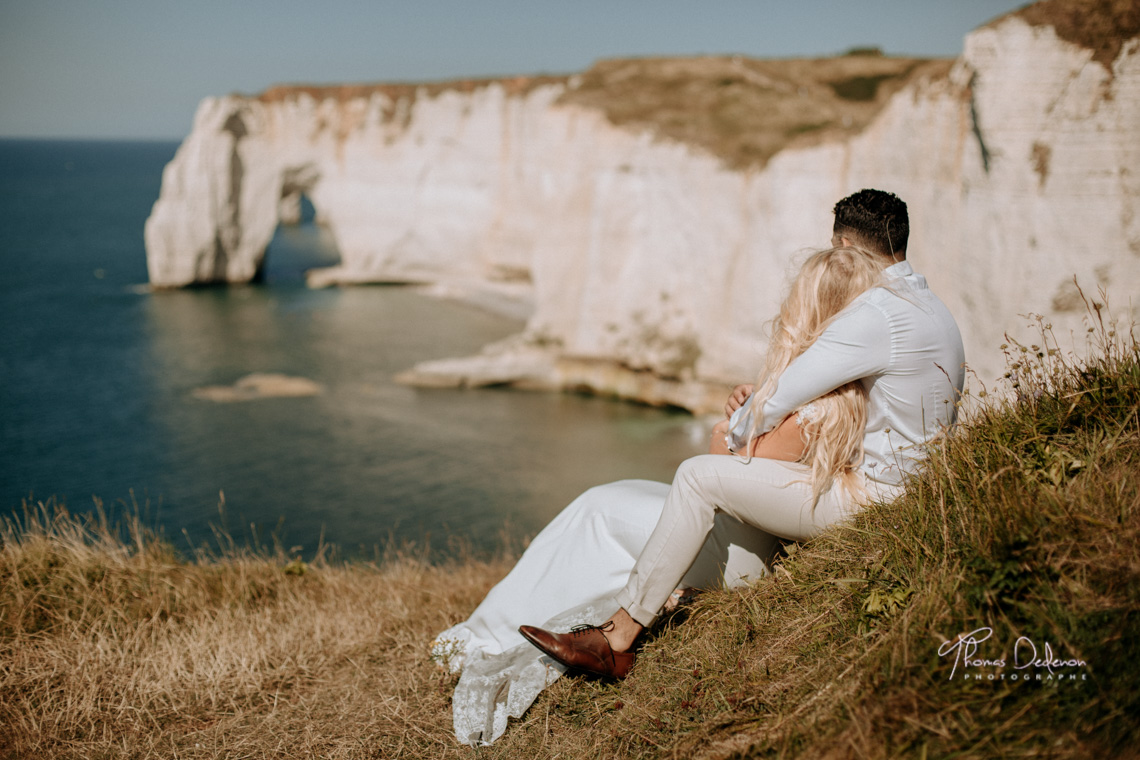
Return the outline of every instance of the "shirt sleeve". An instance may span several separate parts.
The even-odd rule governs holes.
[[[806,351],[794,360],[780,376],[775,391],[764,407],[758,433],[766,433],[794,410],[848,382],[882,373],[889,369],[891,354],[890,325],[885,315],[873,304],[863,300],[842,313]],[[750,399],[732,417],[730,433],[739,447],[751,425]]]
[[[879,374],[890,368],[891,346],[890,326],[884,314],[871,303],[864,301],[839,316],[807,350],[793,361],[780,377],[775,391],[764,407],[760,431],[766,432],[795,409],[851,381]]]

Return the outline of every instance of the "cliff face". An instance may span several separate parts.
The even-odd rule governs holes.
[[[787,269],[803,248],[828,244],[833,202],[863,186],[893,190],[909,203],[912,225],[909,257],[958,317],[970,363],[987,383],[1001,370],[1002,332],[1019,329],[1027,312],[1046,314],[1058,334],[1083,330],[1074,274],[1089,293],[1106,285],[1122,310],[1140,285],[1140,39],[1125,41],[1108,69],[1089,48],[1059,38],[1052,27],[1011,16],[968,36],[964,53],[946,76],[910,64],[896,87],[876,93],[875,85],[899,73],[851,77],[829,85],[869,84],[874,107],[810,123],[775,153],[728,156],[706,141],[687,141],[635,118],[623,121],[593,104],[583,77],[511,80],[424,87],[282,88],[256,98],[228,97],[203,101],[191,133],[164,174],[161,195],[145,228],[151,283],[164,287],[255,278],[275,226],[294,215],[303,192],[336,237],[343,263],[313,274],[313,283],[430,282],[458,292],[480,289],[522,295],[533,303],[525,334],[472,358],[421,366],[411,376],[416,382],[519,382],[545,386],[578,386],[702,410],[716,405],[725,382],[748,380],[760,365],[764,322],[773,316]],[[741,77],[777,90],[789,83],[756,62],[732,60]],[[791,95],[810,101],[817,91],[801,79]]]

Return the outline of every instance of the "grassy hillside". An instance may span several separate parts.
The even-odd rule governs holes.
[[[439,565],[399,553],[379,565],[297,560],[282,552],[247,553],[225,543],[186,562],[131,521],[122,528],[38,509],[19,524],[7,522],[0,540],[0,755],[8,757],[488,758],[1045,757],[1133,757],[1140,742],[1140,467],[1140,349],[1134,336],[1096,330],[1092,360],[1077,362],[1058,352],[1045,326],[1040,346],[1008,345],[1015,404],[976,394],[969,421],[935,449],[926,470],[896,503],[871,506],[853,523],[796,548],[769,579],[741,592],[713,592],[653,630],[629,679],[616,685],[582,678],[562,678],[494,745],[476,752],[454,744],[448,700],[454,679],[435,670],[427,655],[431,635],[465,616],[509,565],[509,556]],[[950,648],[962,633],[980,641],[965,663]]]

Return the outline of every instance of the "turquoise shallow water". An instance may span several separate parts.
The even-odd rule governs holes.
[[[444,547],[446,536],[461,536],[477,548],[493,548],[503,532],[523,536],[539,529],[568,501],[588,486],[630,476],[668,481],[677,464],[703,447],[704,427],[685,414],[580,396],[485,390],[417,390],[393,384],[393,375],[424,359],[461,355],[520,329],[521,323],[464,305],[431,299],[401,287],[311,291],[303,287],[303,269],[336,261],[335,244],[325,230],[310,224],[279,230],[269,249],[265,285],[149,294],[141,226],[158,194],[162,166],[174,155],[175,144],[0,141],[0,254],[6,275],[0,285],[0,510],[18,511],[23,501],[56,497],[74,510],[90,509],[95,497],[109,504],[146,503],[150,521],[179,545],[207,540],[219,521],[241,538],[254,526],[264,536],[280,523],[283,542],[313,550],[321,536],[353,555],[394,539]],[[251,372],[278,372],[310,378],[324,387],[320,396],[220,404],[193,397],[195,387],[231,383]]]

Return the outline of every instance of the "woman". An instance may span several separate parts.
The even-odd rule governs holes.
[[[491,590],[469,619],[440,634],[433,643],[432,659],[462,675],[453,696],[453,717],[457,740],[473,745],[493,742],[505,729],[508,717],[520,717],[541,691],[566,671],[517,634],[519,623],[546,619],[545,629],[566,630],[577,624],[599,625],[619,608],[612,597],[625,583],[659,517],[669,485],[644,481],[622,481],[591,489],[578,498],[537,535],[512,571]],[[857,468],[862,458],[862,437],[866,416],[866,395],[860,383],[850,383],[796,410],[771,432],[758,436],[752,410],[762,408],[784,369],[818,337],[834,317],[862,293],[880,283],[881,258],[852,247],[837,247],[810,256],[794,279],[774,325],[768,354],[750,403],[715,427],[710,453],[775,459],[806,464],[815,501],[833,488],[844,489],[852,500],[864,494]],[[763,575],[780,547],[776,537],[747,527],[727,515],[717,515],[713,530],[674,596],[679,597],[686,590],[738,585]]]
[[[881,287],[882,258],[853,247],[836,247],[810,256],[797,274],[773,324],[773,333],[764,365],[749,402],[731,417],[715,426],[710,453],[735,453],[742,448],[746,455],[809,464],[814,504],[830,489],[836,478],[851,497],[858,498],[866,495],[856,468],[862,458],[863,435],[866,422],[866,391],[858,381],[847,383],[787,416],[774,430],[763,436],[756,436],[759,413],[773,393],[784,370],[822,334],[832,320],[860,294],[877,285]]]

